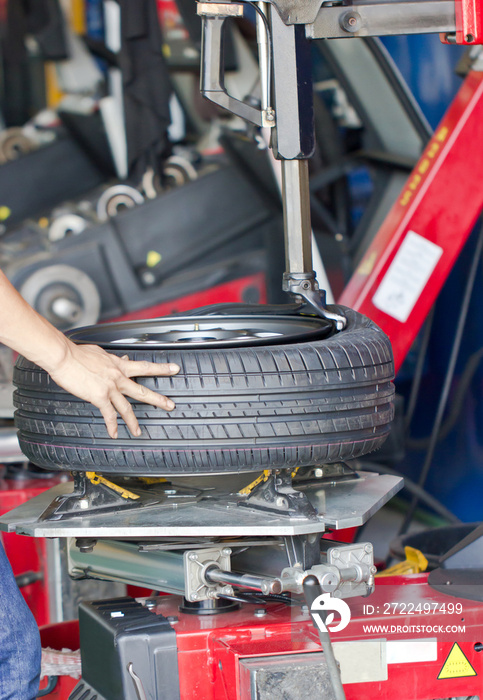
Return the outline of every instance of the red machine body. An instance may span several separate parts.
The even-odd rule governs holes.
[[[367,673],[364,682],[343,683],[347,700],[423,700],[475,696],[480,697],[483,692],[483,603],[459,599],[436,592],[427,584],[427,574],[380,578],[375,593],[369,597],[350,600],[351,620],[346,629],[332,635],[335,652],[344,645],[353,663],[360,662]],[[245,604],[240,610],[211,616],[199,616],[179,612],[181,600],[178,596],[165,596],[158,600],[156,612],[170,618],[176,633],[181,700],[248,700],[247,679],[243,671],[243,661],[268,657],[320,653],[321,649],[318,636],[309,614],[298,607],[290,608],[280,603],[271,603],[265,607]],[[364,663],[364,642],[380,644],[382,668],[387,663],[386,680],[371,681],[371,663]],[[74,682],[65,680],[48,698],[66,699]]]
[[[478,145],[483,142],[483,73],[472,71],[467,77],[408,180],[404,189],[383,223],[338,301],[357,310],[373,319],[389,336],[393,348],[396,372],[401,365],[420,328],[439,293],[481,211],[483,204],[483,191],[479,185],[483,178],[483,160],[477,155]]]
[[[337,643],[385,638],[392,647],[385,650],[388,655],[388,676],[386,681],[344,684],[347,700],[426,700],[473,695],[480,696],[483,692],[483,647],[482,643],[483,603],[465,601],[437,593],[428,586],[426,574],[380,579],[371,598],[348,600],[353,615],[347,629],[331,636],[337,656]],[[244,700],[240,674],[240,660],[271,655],[311,653],[321,651],[318,636],[308,613],[279,604],[268,605],[266,615],[260,618],[255,615],[256,606],[246,605],[237,612],[202,618],[177,612],[180,599],[171,596],[161,599],[157,610],[166,616],[177,616],[176,624],[181,700]],[[448,659],[456,642],[466,661],[455,651],[455,660],[461,659],[459,668]],[[446,611],[457,602],[462,604],[462,614],[450,614]],[[418,606],[431,605],[432,613],[415,613]],[[412,655],[401,645],[394,642],[411,641]],[[464,634],[450,629],[465,626]],[[416,632],[417,628],[432,628],[430,632]],[[433,633],[439,627],[451,630]],[[378,625],[388,631],[377,631]]]

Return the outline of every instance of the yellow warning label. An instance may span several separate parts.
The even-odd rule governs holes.
[[[476,676],[476,672],[464,654],[458,643],[455,642],[437,678],[440,679],[459,678],[463,677]]]

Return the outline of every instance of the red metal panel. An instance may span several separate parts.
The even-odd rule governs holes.
[[[398,200],[392,208],[338,301],[370,317],[387,333],[393,346],[396,370],[400,367],[406,355],[475,223],[483,205],[483,160],[479,152],[479,144],[483,143],[483,72],[470,72],[407,182]],[[422,238],[441,249],[441,254],[429,278],[415,300],[407,319],[403,322],[375,305],[374,296],[385,280],[390,267],[410,232],[414,232],[418,241]],[[408,274],[408,295],[412,292]]]
[[[332,635],[333,642],[372,639],[403,640],[423,637],[437,638],[437,656],[435,660],[388,664],[388,681],[348,684],[344,686],[347,700],[422,700],[483,694],[483,652],[478,652],[474,645],[482,641],[483,604],[472,601],[463,601],[433,591],[427,584],[427,574],[413,576],[385,578],[379,581],[374,594],[368,598],[349,601],[352,612],[352,620],[344,631]],[[259,656],[315,652],[320,650],[318,637],[308,616],[280,604],[269,604],[266,616],[260,618],[253,615],[257,606],[247,605],[238,611],[211,617],[198,617],[178,612],[179,598],[170,595],[160,601],[157,611],[167,616],[176,616],[179,620],[174,625],[177,635],[179,671],[181,688],[181,700],[239,700],[239,659]],[[477,675],[473,676],[438,680],[439,674],[454,643],[458,643]],[[458,624],[466,625],[465,634],[397,632],[367,632],[365,625],[399,626],[403,630],[407,627],[449,625]],[[439,611],[431,614],[401,613],[401,606],[403,602],[417,604],[427,603],[439,607]],[[441,612],[441,605],[463,603],[463,613],[451,615]],[[364,606],[369,603],[380,612],[367,615]],[[395,606],[397,612],[384,613],[388,606]]]

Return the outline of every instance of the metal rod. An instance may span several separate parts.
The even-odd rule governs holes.
[[[246,574],[240,574],[228,571],[224,571],[218,568],[214,567],[207,570],[204,575],[205,578],[208,583],[221,583],[249,589],[262,591],[265,594],[278,594],[282,592],[281,582],[277,579],[262,578]]]
[[[310,214],[310,198],[308,164],[307,159],[282,160],[282,193],[284,217],[285,248],[286,258],[286,271],[290,273],[307,273],[312,271],[311,227]]]
[[[258,53],[260,74],[261,96],[261,104],[262,110],[267,110],[271,105],[271,101],[270,74],[271,70],[270,63],[270,51],[269,38],[267,34],[267,25],[257,11],[256,22]],[[267,15],[267,3],[258,1],[257,5],[261,13],[266,17]]]

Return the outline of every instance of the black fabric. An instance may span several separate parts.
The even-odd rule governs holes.
[[[167,66],[162,51],[162,36],[157,13],[156,0],[119,0],[121,15],[122,46],[119,58],[119,65],[123,73],[124,102],[129,174],[132,179],[140,178],[149,166],[159,173],[162,158],[168,150],[167,129],[170,123],[169,101],[172,89]]]
[[[6,127],[22,125],[37,111],[45,106],[45,100],[43,87],[44,75],[42,60],[58,60],[67,58],[67,48],[63,17],[58,0],[9,0],[2,30],[1,45],[3,80],[2,110]],[[34,36],[40,49],[40,57],[34,59],[28,56],[25,43],[26,36]]]
[[[33,35],[36,39],[41,51],[42,57],[46,60],[53,61],[66,59],[68,55],[63,14],[58,0],[9,0],[7,8],[7,30],[5,40],[5,54],[12,63],[19,63],[26,57],[25,40],[26,35]]]

